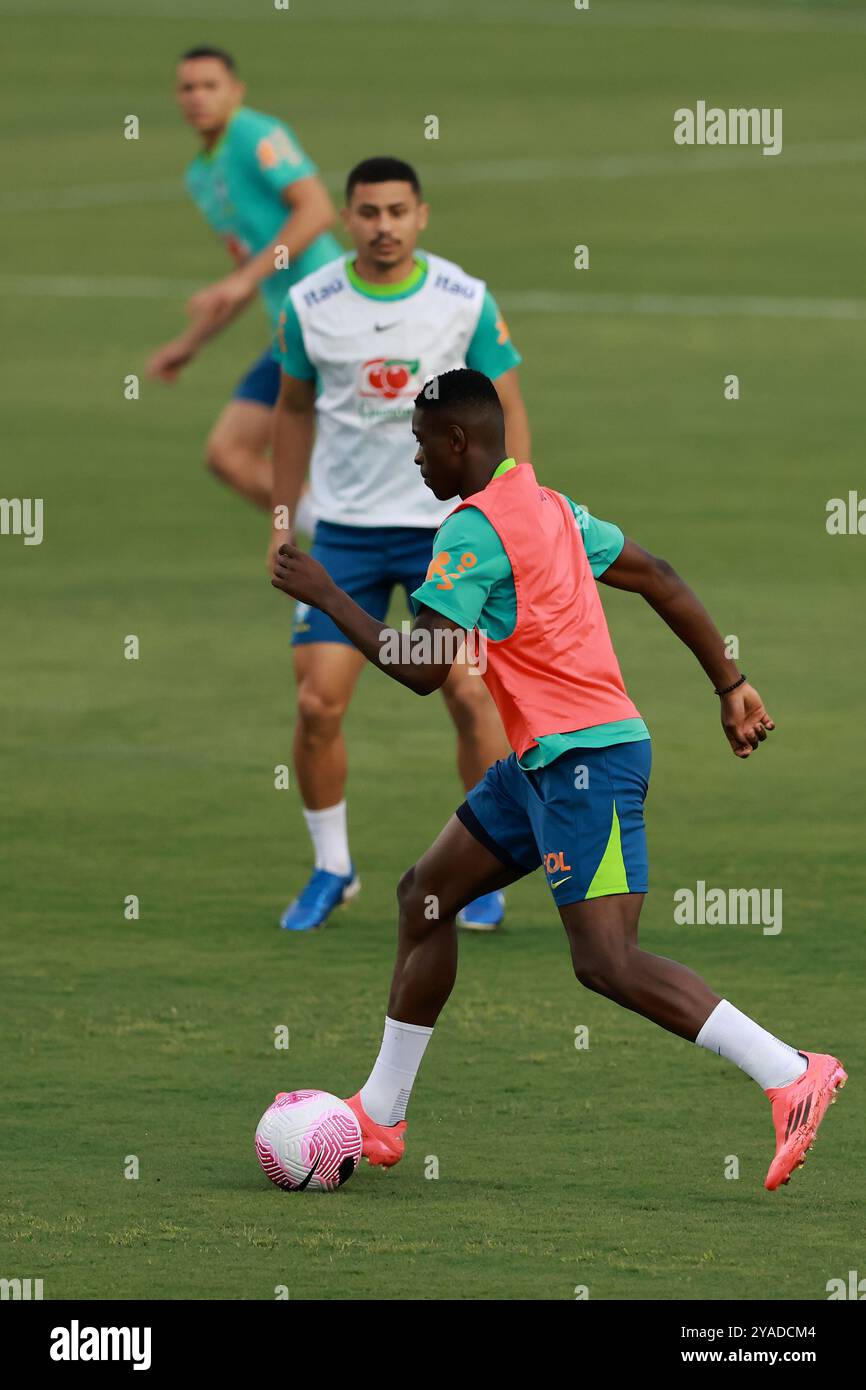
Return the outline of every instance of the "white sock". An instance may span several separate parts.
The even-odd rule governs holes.
[[[316,811],[304,809],[304,816],[314,847],[316,868],[345,876],[350,872],[350,857],[347,831],[346,802],[343,800],[335,806]]]
[[[294,518],[294,529],[299,533],[311,538],[315,533],[316,519],[312,508],[311,495],[309,489],[305,489],[298,500]]]
[[[369,1078],[360,1093],[362,1107],[376,1123],[392,1126],[404,1118],[412,1087],[433,1029],[394,1020],[386,1016],[384,1033],[380,1051]]]
[[[722,1000],[707,1019],[695,1040],[696,1044],[704,1047],[733,1062],[756,1081],[764,1090],[788,1085],[806,1070],[808,1062],[796,1049],[781,1041],[738,1010],[726,1000]]]

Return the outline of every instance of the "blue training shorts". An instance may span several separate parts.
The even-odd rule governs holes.
[[[648,866],[644,814],[651,764],[651,741],[646,739],[601,747],[573,747],[547,766],[530,771],[519,768],[516,753],[494,764],[470,792],[456,814],[472,835],[507,866],[525,874],[543,866],[557,906],[615,894],[648,891]]]
[[[275,405],[279,395],[281,370],[279,362],[272,357],[270,347],[255,362],[238,384],[231,399],[249,400],[271,408]]]
[[[311,555],[322,563],[334,581],[360,606],[380,622],[385,621],[394,585],[401,585],[408,596],[424,582],[431,557],[435,528],[419,527],[360,527],[317,521]],[[307,604],[299,602],[295,606],[292,646],[318,642],[335,642],[353,645],[329,617]]]

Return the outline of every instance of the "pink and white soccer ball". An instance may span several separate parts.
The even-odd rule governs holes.
[[[269,1179],[283,1190],[297,1191],[308,1190],[333,1191],[349,1180],[360,1162],[362,1146],[362,1136],[357,1118],[346,1102],[329,1093],[317,1090],[300,1090],[279,1095],[263,1115],[257,1127],[255,1145],[260,1165]]]

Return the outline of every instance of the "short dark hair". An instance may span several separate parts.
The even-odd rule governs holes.
[[[485,374],[473,369],[464,368],[448,371],[430,379],[416,396],[414,404],[417,409],[440,411],[464,406],[503,415],[501,402],[493,382]]]
[[[221,62],[233,75],[237,75],[237,66],[233,57],[223,49],[205,45],[201,45],[188,50],[181,55],[178,61],[183,62],[191,60],[206,58],[213,58]]]
[[[421,185],[414,168],[406,162],[394,157],[380,156],[366,159],[355,165],[348,174],[345,194],[347,205],[358,183],[378,183],[388,181],[404,181],[410,184],[419,199],[421,198]]]

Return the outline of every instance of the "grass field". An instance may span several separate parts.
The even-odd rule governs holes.
[[[862,1266],[863,840],[864,537],[826,534],[825,502],[864,485],[863,119],[866,4],[621,2],[426,4],[410,22],[392,0],[294,0],[288,14],[249,0],[0,4],[8,50],[0,98],[3,126],[3,496],[45,498],[44,544],[1,536],[4,955],[2,1276],[44,1278],[45,1298],[271,1299],[280,1284],[296,1299],[570,1299],[581,1284],[593,1299],[824,1299],[827,1280]],[[273,767],[289,760],[293,697],[287,640],[290,605],[267,585],[262,520],[204,475],[200,450],[210,422],[266,336],[258,309],[216,342],[173,390],[144,382],[139,401],[124,400],[123,379],[180,326],[184,294],[224,271],[223,254],[175,183],[193,147],[172,106],[172,62],[179,50],[206,39],[236,51],[255,107],[287,116],[333,185],[356,158],[387,150],[419,163],[433,208],[427,245],[486,278],[500,298],[521,351],[537,472],[674,564],[704,597],[779,724],[771,745],[745,765],[730,756],[701,670],[639,598],[604,594],[628,687],[653,731],[655,764],[648,814],[653,887],[643,914],[643,944],[695,967],[723,994],[791,1043],[841,1055],[853,1078],[803,1173],[775,1196],[761,1187],[773,1144],[767,1100],[741,1072],[581,989],[572,977],[563,933],[539,875],[513,888],[503,934],[462,941],[459,982],[426,1058],[411,1106],[407,1159],[389,1174],[366,1168],[337,1196],[290,1198],[267,1185],[254,1159],[252,1131],[275,1090],[313,1084],[346,1095],[363,1083],[379,1043],[394,941],[394,885],[460,799],[445,711],[367,671],[350,717],[350,834],[365,890],[324,932],[293,939],[275,929],[278,911],[304,880],[309,854],[296,792],[274,790]],[[696,103],[784,108],[784,150],[676,148],[672,111]],[[675,926],[672,893],[696,884],[783,889],[784,928]],[[590,271],[573,269],[575,244],[590,245]],[[141,118],[141,140],[122,138],[127,113]],[[440,116],[439,142],[422,138],[427,114]],[[723,399],[726,374],[740,376],[740,400]],[[126,634],[139,636],[140,660],[122,658]],[[139,895],[140,921],[124,920],[126,895]],[[273,1047],[278,1024],[291,1029],[288,1054]],[[740,1180],[724,1178],[726,1155],[739,1157]],[[140,1159],[139,1180],[124,1179],[127,1155]],[[579,1024],[591,1029],[588,1051],[573,1046]]]

